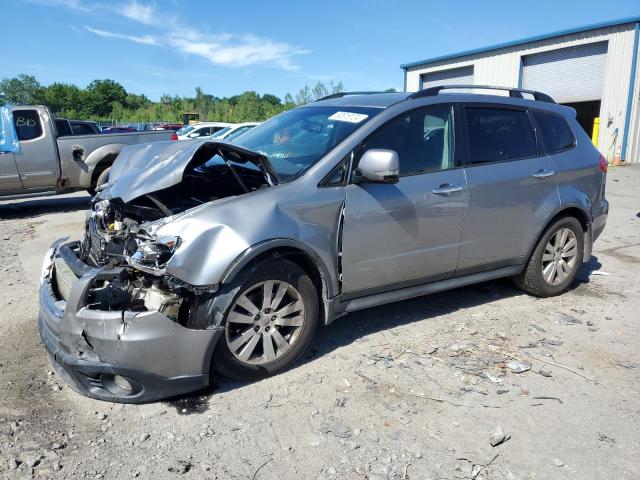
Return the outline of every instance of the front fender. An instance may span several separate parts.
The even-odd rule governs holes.
[[[320,273],[323,280],[323,286],[326,290],[323,295],[327,298],[332,298],[334,294],[331,280],[333,276],[319,255],[307,245],[297,240],[285,238],[278,238],[265,241],[261,243],[248,248],[238,256],[225,272],[222,277],[221,283],[227,283],[232,282],[236,275],[254,260],[262,254],[284,248],[289,248],[302,252],[310,258]]]

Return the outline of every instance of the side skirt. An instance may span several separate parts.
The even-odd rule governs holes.
[[[340,297],[333,299],[332,304],[333,319],[340,317],[347,313],[376,306],[413,298],[428,294],[439,292],[499,278],[513,276],[521,273],[523,265],[514,265],[483,272],[429,283],[385,292],[347,300],[342,300]]]

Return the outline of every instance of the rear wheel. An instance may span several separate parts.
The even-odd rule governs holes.
[[[304,271],[294,263],[283,259],[275,261],[269,261],[238,277],[232,286],[239,287],[232,302],[225,313],[223,322],[224,336],[220,340],[214,353],[214,368],[228,377],[243,379],[253,379],[265,377],[284,370],[298,360],[311,342],[318,320],[319,311],[317,293],[312,281]]]
[[[109,176],[111,167],[109,166],[100,171],[97,176],[95,183],[87,190],[92,196],[95,195],[99,187],[107,183],[109,179]]]
[[[524,270],[519,276],[515,277],[515,281],[518,286],[530,294],[541,297],[548,297],[557,295],[565,291],[573,281],[582,263],[584,244],[584,234],[581,223],[574,217],[566,217],[558,220],[547,229],[538,242]]]

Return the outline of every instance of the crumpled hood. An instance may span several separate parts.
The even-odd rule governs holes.
[[[207,157],[205,161],[217,154],[228,160],[241,163],[250,162],[262,169],[269,184],[277,184],[277,175],[268,160],[264,155],[224,141],[186,140],[184,141],[168,141],[128,146],[123,148],[111,167],[108,185],[98,194],[100,198],[108,199],[119,198],[126,203],[140,196],[170,187],[181,182],[185,169],[189,164],[196,153],[203,148],[211,150],[211,157]]]

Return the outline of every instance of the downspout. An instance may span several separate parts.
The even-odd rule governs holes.
[[[518,77],[518,82],[517,87],[519,88],[523,88],[522,84],[523,76],[523,58],[524,57],[520,56],[519,64]]]
[[[638,48],[640,33],[640,22],[636,22],[634,30],[634,41],[632,59],[630,80],[628,92],[627,104],[622,142],[621,159],[626,162],[626,156],[628,144],[628,137],[630,126],[632,109],[633,105],[635,84],[636,82],[636,75],[638,55]]]
[[[407,69],[405,68],[403,68],[403,92],[407,93]]]

